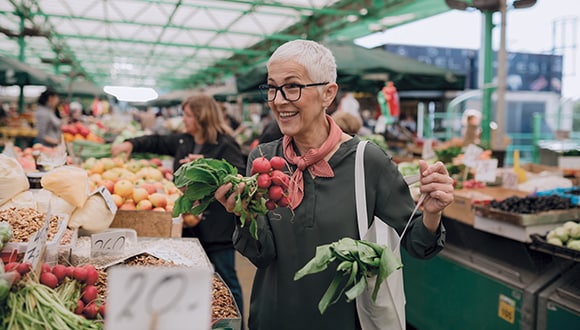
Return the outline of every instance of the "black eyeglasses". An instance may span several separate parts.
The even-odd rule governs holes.
[[[263,84],[258,87],[262,96],[265,101],[271,102],[275,100],[278,91],[280,91],[284,99],[290,102],[294,102],[300,100],[301,94],[303,88],[319,86],[327,85],[330,82],[322,82],[320,83],[303,84],[291,83],[285,84],[280,86],[276,86],[267,84]]]

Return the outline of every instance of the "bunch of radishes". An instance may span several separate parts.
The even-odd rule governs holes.
[[[289,176],[282,171],[287,168],[286,162],[282,157],[276,156],[269,160],[264,157],[258,157],[252,161],[251,175],[258,174],[257,181],[258,188],[264,192],[263,197],[267,199],[265,204],[268,210],[272,210],[278,207],[285,207],[289,204],[287,191],[289,182]]]
[[[81,266],[67,266],[60,264],[52,266],[42,263],[38,282],[54,290],[62,299],[66,303],[73,302],[68,308],[74,309],[74,313],[85,317],[88,319],[96,319],[98,315],[105,318],[106,305],[98,297],[98,290],[96,286],[99,278],[98,272],[94,266],[88,264]],[[18,274],[14,282],[17,282],[29,274],[31,270],[31,265],[27,263],[11,262],[5,265],[6,272],[14,271]]]

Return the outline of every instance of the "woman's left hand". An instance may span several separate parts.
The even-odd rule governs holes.
[[[421,175],[420,184],[421,184],[420,189],[421,193],[426,194],[423,204],[424,213],[437,214],[442,211],[447,206],[453,202],[453,193],[454,189],[453,184],[453,180],[449,175],[445,165],[439,161],[429,166],[423,159],[419,161]]]
[[[188,156],[184,157],[184,158],[179,160],[179,163],[182,164],[191,162],[204,157],[202,154],[189,154]]]

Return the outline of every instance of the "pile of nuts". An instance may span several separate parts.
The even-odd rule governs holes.
[[[14,207],[6,209],[0,211],[0,222],[7,221],[12,228],[13,236],[10,242],[28,242],[30,237],[41,228],[45,223],[46,215],[32,208],[14,208]],[[48,232],[48,241],[51,241],[53,237],[57,234],[58,228],[58,217],[52,214],[50,221]]]
[[[236,318],[240,317],[240,316],[235,305],[233,297],[230,291],[224,282],[216,275],[214,275],[212,283],[213,288],[212,291],[212,321],[216,321],[221,319]]]

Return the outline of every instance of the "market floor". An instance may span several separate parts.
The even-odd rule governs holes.
[[[247,323],[247,318],[249,314],[249,306],[251,290],[254,276],[256,268],[250,261],[236,251],[236,269],[240,284],[242,288],[244,308],[243,314],[244,318],[244,328],[248,330]]]

